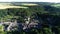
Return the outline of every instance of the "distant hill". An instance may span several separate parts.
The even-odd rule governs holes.
[[[60,12],[60,9],[56,7],[59,7],[60,5],[60,3],[55,3],[43,2],[0,2],[0,3],[1,8],[0,6],[1,9],[8,8],[13,8],[17,7],[15,8],[21,7],[25,7],[26,9],[26,7],[30,8],[31,11],[33,9],[38,11],[41,9],[45,10],[41,12],[44,13],[44,12],[53,13]],[[37,9],[38,7],[38,10]]]
[[[12,4],[16,5],[20,5],[24,3],[27,4],[39,4],[42,5],[40,4],[45,5],[50,5],[55,3],[43,2],[12,2]]]
[[[57,3],[55,4],[50,5],[57,8],[60,8],[60,3]]]

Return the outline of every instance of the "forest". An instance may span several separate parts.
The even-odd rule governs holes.
[[[23,7],[28,7],[28,8],[7,8],[7,9],[0,9],[0,22],[14,22],[16,19],[17,23],[25,23],[25,20],[26,18],[30,18],[29,24],[33,19],[35,20],[38,21],[37,23],[38,23],[38,26],[34,28],[34,27],[28,28],[26,30],[21,29],[21,31],[0,31],[1,34],[60,34],[60,8],[54,7],[54,6],[50,6],[55,3],[46,3],[45,5],[44,3],[37,3],[38,5],[31,6],[31,5],[19,5],[19,3],[17,3],[15,4],[14,2],[13,5],[16,5],[16,6],[23,6]],[[0,29],[5,26],[1,26]],[[21,3],[20,4],[21,4]],[[18,5],[17,4],[18,4]]]

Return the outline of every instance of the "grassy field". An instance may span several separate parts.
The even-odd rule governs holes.
[[[0,31],[3,31],[4,26],[0,25]]]
[[[38,4],[34,4],[30,3],[31,4],[27,3],[22,3],[23,6],[38,6]]]
[[[55,7],[60,8],[60,4],[55,4],[51,5],[51,6]]]
[[[26,6],[37,6],[39,4],[35,4],[29,3],[31,4],[27,3],[29,4],[24,3],[20,4],[23,6],[14,6],[13,4],[7,3],[0,3],[0,9],[4,9],[11,8],[29,8],[27,7],[23,7]]]
[[[0,9],[4,9],[11,8],[27,8],[29,7],[17,6],[1,6],[0,4]]]

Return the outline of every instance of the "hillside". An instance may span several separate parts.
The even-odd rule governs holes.
[[[1,1],[0,6],[0,29],[1,29],[0,33],[3,34],[60,34],[60,8],[58,8],[60,5],[56,3],[40,2],[6,2],[2,3]]]
[[[57,3],[55,4],[50,5],[57,8],[60,8],[60,3]]]

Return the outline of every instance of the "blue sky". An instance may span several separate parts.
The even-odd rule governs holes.
[[[60,0],[0,0],[0,2],[53,2],[57,3],[60,2]]]

